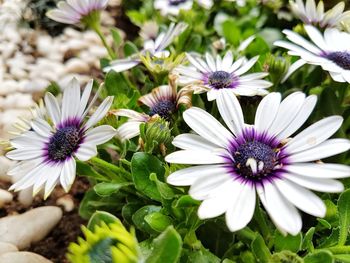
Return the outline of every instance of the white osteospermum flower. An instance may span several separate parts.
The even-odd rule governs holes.
[[[173,16],[177,16],[180,12],[180,10],[189,10],[192,8],[194,0],[155,0],[154,4],[154,8],[160,10],[162,16],[173,15]],[[213,0],[197,0],[198,4],[203,7],[207,9],[211,8],[213,4]]]
[[[231,92],[224,90],[218,94],[217,103],[219,111],[229,130],[207,112],[199,108],[192,107],[183,113],[184,120],[197,134],[181,134],[174,139],[173,144],[182,150],[177,151],[166,156],[166,161],[170,163],[191,164],[198,165],[173,172],[167,179],[168,183],[178,186],[190,186],[189,194],[195,199],[203,201],[199,207],[198,214],[201,219],[212,218],[225,213],[227,225],[231,231],[236,231],[245,227],[253,217],[257,195],[274,223],[282,231],[295,235],[301,230],[302,224],[301,217],[296,207],[305,212],[318,217],[323,217],[326,212],[326,207],[320,198],[309,189],[324,192],[343,192],[343,185],[334,178],[342,178],[350,176],[350,167],[343,165],[318,163],[314,161],[341,153],[350,149],[350,141],[346,139],[329,139],[340,127],[343,120],[341,116],[333,116],[322,119],[302,131],[286,143],[286,139],[301,127],[310,115],[316,103],[317,97],[313,95],[307,97],[301,92],[293,93],[281,101],[281,93],[271,93],[264,97],[257,109],[254,125],[244,124],[243,113],[238,100]]]
[[[50,123],[45,118],[39,117],[31,121],[31,129],[12,139],[11,144],[14,149],[7,153],[7,157],[13,160],[19,161],[15,167],[9,171],[9,175],[14,175],[21,171],[27,171],[23,177],[10,187],[11,190],[19,191],[33,186],[33,193],[34,195],[44,188],[45,192],[45,198],[50,194],[59,180],[64,190],[68,192],[75,178],[76,172],[76,163],[75,158],[85,162],[97,154],[96,146],[104,143],[111,139],[116,133],[115,129],[108,125],[103,125],[95,128],[91,128],[105,116],[113,101],[113,97],[106,98],[87,121],[84,121],[88,112],[97,98],[97,94],[88,106],[88,102],[92,88],[93,81],[88,82],[81,96],[79,82],[74,78],[63,92],[62,107],[54,96],[50,93],[45,94],[45,104]]]
[[[139,135],[140,133],[140,124],[145,123],[152,121],[156,118],[160,117],[168,122],[172,119],[172,115],[177,109],[180,104],[188,106],[191,104],[191,92],[185,89],[182,89],[178,91],[174,81],[170,81],[170,85],[163,85],[156,88],[152,90],[152,92],[141,97],[138,101],[141,104],[148,106],[149,110],[148,114],[136,112],[136,111],[128,109],[119,109],[113,112],[117,116],[129,117],[129,120],[123,124],[117,129],[117,136],[123,140],[130,139]]]
[[[66,1],[60,1],[57,5],[58,8],[51,10],[47,12],[47,16],[52,19],[56,21],[61,23],[72,24],[76,24],[83,21],[82,20],[95,12],[98,12],[106,8],[107,4],[108,4],[108,0],[88,0],[90,1],[82,0],[68,0]]]
[[[306,24],[318,25],[322,28],[329,27],[336,27],[340,28],[344,27],[344,23],[348,23],[350,16],[350,10],[343,13],[345,6],[344,2],[339,3],[331,9],[324,13],[324,5],[323,1],[319,1],[317,7],[314,0],[307,0],[305,5],[302,0],[297,0],[295,2],[290,0],[290,5],[292,12]]]
[[[170,51],[165,50],[173,41],[176,37],[182,33],[188,26],[184,23],[179,23],[176,25],[172,23],[166,32],[161,32],[155,40],[150,39],[150,40],[145,41],[143,51],[142,49],[139,53],[127,58],[115,60],[110,62],[110,66],[104,68],[103,71],[106,72],[113,70],[117,72],[121,72],[133,68],[141,62],[140,55],[146,55],[148,52],[151,56],[158,57],[167,57],[170,55]]]
[[[288,76],[301,66],[307,63],[309,64],[321,66],[324,70],[328,71],[333,79],[338,82],[346,82],[350,83],[350,33],[342,32],[334,28],[326,28],[323,36],[318,29],[310,25],[306,25],[305,30],[313,43],[308,41],[295,32],[288,30],[283,31],[291,42],[285,41],[278,41],[273,44],[288,49],[290,55],[296,56],[300,56],[301,60],[296,62],[294,67],[292,66],[287,74]]]
[[[233,56],[231,51],[228,51],[222,59],[219,55],[215,58],[208,53],[206,55],[206,61],[198,57],[195,57],[188,54],[187,57],[192,66],[180,66],[174,69],[175,72],[179,74],[179,85],[192,85],[194,90],[197,92],[203,92],[207,91],[208,100],[215,100],[219,91],[223,89],[227,89],[231,91],[236,95],[247,96],[263,95],[267,94],[266,88],[272,86],[272,83],[261,79],[268,75],[268,73],[262,72],[257,73],[245,74],[248,70],[252,68],[259,58],[255,57],[248,61],[245,57],[243,57],[233,62]]]

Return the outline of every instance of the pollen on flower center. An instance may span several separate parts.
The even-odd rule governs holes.
[[[344,52],[338,51],[336,52],[331,52],[326,55],[327,59],[331,60],[332,61],[336,64],[342,68],[346,70],[350,70],[350,53],[348,52]]]
[[[176,106],[174,102],[169,100],[165,100],[159,102],[155,105],[151,109],[149,113],[150,116],[157,114],[161,117],[166,120],[169,120],[171,117],[171,115],[174,111]]]
[[[274,150],[268,145],[264,143],[257,141],[248,141],[238,147],[233,157],[234,159],[234,167],[237,173],[241,176],[245,178],[250,179],[257,181],[261,180],[272,172],[276,164],[276,154]]]
[[[169,5],[176,6],[181,4],[187,2],[187,0],[169,0]]]
[[[76,126],[68,126],[58,129],[56,132],[50,139],[48,146],[48,156],[49,160],[54,161],[64,161],[67,157],[71,156],[73,152],[77,149],[82,140],[80,129]]]
[[[218,71],[211,73],[208,78],[208,83],[211,87],[215,89],[232,88],[233,86],[233,81],[232,76],[230,73],[223,71]]]

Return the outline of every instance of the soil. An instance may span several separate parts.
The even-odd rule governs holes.
[[[83,197],[85,192],[89,189],[89,183],[84,177],[78,177],[72,187],[68,195],[73,199],[75,206],[73,210],[69,212],[65,212],[63,208],[63,217],[59,223],[49,234],[46,238],[34,244],[26,250],[39,254],[56,263],[68,263],[66,256],[68,246],[72,242],[76,242],[78,236],[81,236],[81,225],[88,223],[78,215],[79,204]],[[59,185],[53,192],[47,200],[43,200],[42,198],[38,197],[35,198],[32,205],[26,208],[17,201],[17,194],[14,194],[14,200],[0,209],[0,217],[1,217],[23,213],[33,208],[43,206],[57,206],[56,201],[59,198],[67,195]],[[0,188],[6,189],[11,185],[0,181]]]

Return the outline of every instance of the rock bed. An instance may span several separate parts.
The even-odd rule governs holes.
[[[5,26],[0,23],[0,142],[8,140],[11,136],[9,132],[14,130],[13,125],[19,117],[25,118],[30,116],[29,108],[39,101],[48,85],[54,81],[62,90],[72,77],[76,77],[82,85],[92,78],[98,78],[100,73],[99,66],[99,59],[108,55],[97,35],[91,31],[81,31],[68,27],[58,37],[52,37],[46,32],[17,26],[19,17],[13,15],[20,13],[24,1],[11,0],[4,2],[0,1],[0,10],[2,5],[10,3],[9,10],[6,10],[11,21]],[[13,179],[6,176],[7,171],[13,163],[3,156],[3,149],[0,143],[0,262],[5,263],[23,262],[24,257],[29,262],[58,262],[62,263],[67,262],[65,258],[66,250],[70,242],[75,241],[80,232],[80,225],[86,222],[78,216],[78,206],[88,186],[88,182],[78,179],[74,184],[70,193],[66,195],[59,186],[45,202],[39,195],[33,199],[30,192],[11,193],[5,190],[10,186]],[[47,232],[38,239],[28,237],[28,243],[22,245],[13,240],[17,233],[30,233],[31,226],[23,225],[12,232],[7,230],[6,223],[28,215],[19,216],[27,211],[38,216],[43,220],[33,219],[41,224],[44,230],[46,225]],[[115,23],[114,19],[106,12],[102,14],[104,23],[108,25]],[[45,218],[45,211],[51,209],[52,214],[57,214],[55,218]],[[0,13],[0,20],[5,22],[4,14]],[[28,250],[33,252],[18,252],[18,250]],[[37,208],[43,206],[56,206],[54,207]],[[10,238],[6,239],[6,232]],[[106,41],[111,42],[111,37]]]

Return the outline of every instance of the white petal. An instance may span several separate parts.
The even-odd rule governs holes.
[[[227,173],[228,169],[220,165],[199,165],[201,166],[196,166],[182,169],[178,170],[171,174],[167,177],[167,182],[170,184],[177,186],[184,186],[191,185],[198,179],[202,179],[200,178],[205,177],[208,175],[216,176],[222,174]]]
[[[135,59],[131,59],[127,58],[128,59],[123,59],[115,60],[110,63],[110,66],[108,66],[104,68],[103,69],[104,72],[108,72],[112,70],[116,72],[121,72],[130,69],[134,67],[140,63],[140,61]]]
[[[214,117],[205,111],[199,108],[193,107],[184,112],[183,117],[186,123],[198,134],[209,141],[216,144],[221,147],[226,148],[229,144],[229,143],[233,136],[227,129],[223,127],[221,123],[217,121]]]
[[[116,132],[118,137],[122,140],[127,140],[137,136],[140,134],[140,124],[144,122],[142,122],[130,121],[123,124],[118,128]]]
[[[304,61],[306,60],[300,59],[295,62],[289,67],[287,72],[283,78],[282,77],[281,83],[283,83],[297,70],[301,67],[305,65],[308,62]]]
[[[229,193],[226,191],[222,191],[220,194],[214,197],[204,200],[201,204],[198,209],[198,217],[201,219],[213,218],[221,215],[226,212],[227,209],[229,205],[228,199]]]
[[[45,189],[44,198],[45,199],[50,195],[57,183],[60,175],[63,168],[63,165],[61,164],[53,164],[53,166],[52,167],[48,169],[48,173],[50,174],[45,185]],[[49,167],[49,166],[50,165],[46,166]]]
[[[73,78],[69,83],[67,87],[65,88],[63,92],[62,107],[62,112],[61,121],[64,121],[70,118],[75,118],[78,114],[80,103],[80,88],[79,81],[75,78]]]
[[[257,109],[255,117],[255,128],[257,131],[262,133],[267,131],[277,115],[280,104],[281,98],[281,94],[279,93],[270,93],[262,99]]]
[[[231,51],[227,51],[225,55],[222,62],[222,67],[224,70],[228,70],[231,66],[233,62],[233,55]]]
[[[233,73],[237,76],[241,75],[245,73],[254,66],[254,65],[257,61],[259,57],[260,56],[255,56],[257,57],[254,57],[247,62],[241,67]]]
[[[87,106],[88,101],[90,97],[93,85],[93,80],[90,80],[86,85],[83,92],[80,102],[79,110],[78,112],[78,116],[83,116],[84,113]]]
[[[294,163],[296,164],[291,164],[284,166],[284,169],[290,173],[302,175],[307,177],[322,178],[343,178],[350,177],[350,166],[340,164],[336,164],[312,163]]]
[[[332,156],[346,151],[350,149],[350,141],[345,139],[330,139],[310,149],[300,152],[294,154],[287,158],[291,163],[295,162],[304,162],[313,161]]]
[[[7,153],[6,156],[8,158],[14,160],[22,161],[23,160],[29,160],[37,158],[43,155],[43,150],[39,149],[16,149]]]
[[[280,190],[280,192],[287,200],[293,204],[298,208],[303,211],[314,216],[319,217],[324,217],[326,212],[326,207],[322,200],[318,196],[312,192],[292,182],[285,180],[276,180],[275,183],[276,187]]]
[[[82,161],[86,161],[97,155],[97,150],[95,145],[88,142],[81,144],[78,149],[75,155],[78,159]]]
[[[116,131],[112,126],[106,125],[102,125],[95,128],[88,130],[85,134],[85,141],[92,144],[99,145],[104,143],[108,141],[116,135]]]
[[[104,118],[111,106],[113,102],[113,98],[114,97],[110,96],[106,98],[96,110],[86,123],[84,127],[86,128],[84,129],[88,129],[93,126],[97,123],[103,118]]]
[[[274,120],[268,130],[269,134],[276,135],[285,129],[294,119],[301,108],[305,100],[305,96],[304,93],[299,92],[295,92],[286,97],[281,103],[276,116]]]
[[[236,137],[242,134],[242,133],[244,129],[244,119],[242,110],[239,102],[235,95],[230,91],[223,89],[218,94],[217,100],[217,104],[220,114],[224,120],[226,124],[230,129]]]
[[[293,235],[297,235],[301,231],[302,225],[301,218],[296,208],[288,201],[283,197],[273,184],[268,183],[263,186],[256,189],[258,193],[261,201],[265,208],[268,213],[277,227],[282,230]]]
[[[55,125],[59,124],[61,119],[61,114],[60,110],[59,105],[56,98],[50,93],[48,91],[45,96],[45,102],[47,110],[48,113],[51,119],[54,124]]]
[[[205,54],[206,57],[206,61],[211,71],[211,72],[215,72],[216,70],[216,66],[214,58],[208,53]]]
[[[224,163],[225,159],[221,156],[220,157],[220,152],[209,151],[197,150],[181,150],[172,153],[166,156],[165,160],[170,163],[187,164],[209,164]]]
[[[217,196],[217,192],[221,192],[222,188],[229,184],[233,181],[233,179],[231,175],[227,173],[223,174],[210,174],[206,176],[203,176],[195,181],[191,186],[189,192],[189,193],[194,199],[199,200],[207,199],[209,197],[213,196]]]
[[[281,140],[287,138],[300,128],[305,122],[311,114],[316,104],[317,100],[317,96],[315,95],[311,95],[306,98],[302,106],[297,114],[290,124],[282,131],[277,135],[277,138]]]
[[[328,48],[328,46],[324,40],[324,38],[320,31],[313,26],[309,25],[305,25],[304,27],[307,33],[311,40],[323,50],[327,50]]]
[[[69,191],[74,181],[76,174],[76,163],[74,158],[70,158],[70,159],[65,161],[63,168],[61,172],[60,178],[60,182],[64,190],[67,192]]]
[[[41,119],[33,119],[31,127],[32,125],[33,130],[43,137],[48,138],[50,136],[51,132],[51,127],[45,120]]]
[[[236,192],[231,191],[231,195],[228,201],[230,203],[229,208],[226,213],[226,222],[229,229],[233,232],[241,229],[245,227],[250,221],[252,219],[255,208],[256,200],[256,196],[255,187],[249,184],[243,184],[237,183],[240,184],[239,189],[235,188]]]
[[[303,187],[313,190],[321,192],[325,192],[334,193],[341,192],[345,189],[342,183],[336,180],[331,179],[317,178],[306,177],[301,175],[295,174],[284,174],[283,177]]]
[[[307,128],[301,132],[290,141],[285,146],[288,153],[294,153],[309,149],[316,146],[323,142],[335,133],[340,127],[344,119],[340,116],[332,116],[323,119],[315,123]]]
[[[198,135],[194,134],[186,133],[188,134],[181,134],[175,137],[173,141],[172,142],[173,145],[181,149],[186,150],[207,150],[212,151],[219,147],[216,145],[210,142]]]

